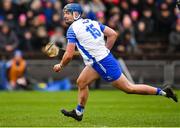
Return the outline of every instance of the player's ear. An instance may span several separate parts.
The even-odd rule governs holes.
[[[74,20],[76,20],[80,18],[81,14],[78,14],[80,13],[75,11],[74,10],[73,15]]]

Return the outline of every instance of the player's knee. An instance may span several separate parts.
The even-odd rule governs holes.
[[[86,85],[85,81],[81,79],[77,79],[77,81],[76,82],[79,89],[82,89],[86,87]]]
[[[135,93],[135,89],[132,87],[130,86],[126,88],[125,92],[128,94],[134,94]]]

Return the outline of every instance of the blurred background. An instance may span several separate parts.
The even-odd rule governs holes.
[[[161,86],[165,83],[173,84],[173,88],[180,88],[180,13],[176,6],[176,0],[62,0],[1,0],[0,3],[0,90],[46,90],[51,91],[75,89],[76,80],[84,65],[81,57],[76,56],[70,64],[60,73],[54,73],[52,70],[53,65],[59,62],[62,56],[61,52],[57,58],[49,58],[42,53],[42,49],[50,40],[57,39],[57,45],[62,48],[66,48],[66,41],[65,36],[68,26],[64,23],[62,9],[67,3],[76,2],[80,3],[84,10],[83,17],[98,21],[114,29],[118,33],[118,37],[112,50],[111,51],[120,62],[124,72],[129,79],[133,82],[140,83],[146,83],[155,86]],[[109,84],[100,79],[95,81],[91,87],[93,89],[113,89]]]

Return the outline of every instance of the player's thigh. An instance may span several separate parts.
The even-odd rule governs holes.
[[[122,73],[119,79],[116,80],[112,82],[112,85],[118,88],[119,89],[124,90],[122,91],[127,91],[131,90],[132,86],[132,83],[127,79],[123,73]]]
[[[90,84],[95,80],[100,77],[98,73],[90,66],[86,66],[80,74],[77,80],[78,87],[79,86],[86,86]]]

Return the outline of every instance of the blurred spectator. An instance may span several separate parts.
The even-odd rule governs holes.
[[[82,16],[92,20],[97,20],[96,17],[96,12],[94,12],[88,1],[85,1],[81,0],[80,3],[82,5],[84,13],[83,11],[84,15]]]
[[[136,27],[135,34],[136,32],[136,39],[138,44],[143,44],[147,42],[148,34],[149,33],[147,28],[147,24],[143,21],[142,21],[138,22],[138,23]]]
[[[54,4],[50,1],[47,1],[45,6],[46,6],[44,10],[44,12],[46,19],[48,25],[51,24],[52,20],[52,16],[54,12],[53,5]]]
[[[32,1],[30,0],[12,0],[12,2],[15,6],[16,4],[16,9],[18,14],[26,13],[28,9],[28,4]]]
[[[90,12],[91,8],[88,2],[89,1],[84,0],[80,0],[80,4],[81,4],[83,9],[83,13],[88,14],[86,13]]]
[[[142,6],[141,0],[130,0],[130,10],[138,10],[136,11],[141,12],[142,8],[141,4]]]
[[[12,2],[12,0],[3,0],[2,3],[1,13],[2,13],[4,17],[5,15],[5,19],[7,23],[8,23],[11,28],[14,28],[15,26],[15,20],[17,16],[18,15],[16,10],[15,7],[15,6]]]
[[[1,29],[0,36],[0,47],[1,51],[9,52],[9,53],[13,51],[18,47],[19,41],[14,31],[12,30],[11,29],[8,25],[9,24],[4,23]]]
[[[110,17],[107,23],[109,27],[114,28],[112,29],[116,30],[117,33],[118,31],[118,34],[121,30],[121,26],[120,19],[121,21],[120,9],[119,8],[115,6],[116,7],[111,8],[111,10],[109,12]]]
[[[29,29],[29,26],[27,24],[27,18],[25,14],[21,14],[18,19],[18,26],[16,28],[16,33],[17,33],[20,44],[19,45],[19,49],[23,50],[24,51],[31,51],[33,50],[32,45],[32,35]]]
[[[131,18],[130,17],[129,15],[125,15],[122,22],[123,24],[123,31],[121,35],[122,40],[121,44],[122,44],[120,48],[119,46],[119,50],[130,52],[136,52],[137,48],[137,46],[135,38],[135,33]]]
[[[145,8],[142,13],[143,13],[142,19],[141,20],[145,22],[147,31],[150,35],[154,30],[154,26],[153,13],[151,9],[149,8]]]
[[[109,16],[112,16],[118,14],[120,17],[120,11],[119,7],[116,6],[112,7],[109,11]]]
[[[39,0],[33,0],[30,6],[30,7],[34,14],[36,16],[40,14],[43,14],[43,10],[41,1]]]
[[[78,2],[76,0],[67,0],[67,3],[71,3]]]
[[[92,11],[95,13],[100,12],[105,12],[106,10],[105,6],[104,5],[101,0],[91,0],[93,1],[89,3]]]
[[[152,18],[155,18],[156,17],[157,9],[156,5],[155,0],[145,0],[144,3],[143,7],[146,8],[151,9],[152,13]]]
[[[130,8],[128,2],[126,0],[122,0],[120,4],[121,12],[122,10],[122,15],[129,14],[130,12]]]
[[[176,19],[180,17],[180,11],[176,6],[176,9],[175,7],[173,11],[174,13],[174,19]]]
[[[139,15],[138,11],[134,10],[132,11],[131,11],[130,15],[134,26],[136,26],[139,20],[140,14]]]
[[[171,27],[174,21],[172,11],[171,13],[169,9],[168,11],[168,5],[166,3],[162,3],[160,6],[160,11],[158,11],[158,16],[157,14],[158,18],[157,16],[158,20],[158,31],[162,34],[163,34],[164,37],[168,37],[168,35],[171,29]]]
[[[169,8],[170,12],[173,12],[174,9],[176,5],[177,4],[173,1],[175,0],[165,0],[165,1],[168,6],[168,10]]]
[[[61,24],[61,20],[62,20],[59,14],[58,13],[54,13],[52,16],[52,21],[49,25],[48,30],[50,30],[55,29],[55,28],[60,26]]]
[[[112,49],[112,50],[117,51],[118,51],[118,47],[121,42],[120,38],[122,30],[122,24],[120,22],[120,15],[116,13],[117,14],[113,14],[108,21],[107,25],[112,28],[117,32],[118,36]]]
[[[30,25],[34,17],[34,14],[32,10],[28,10],[26,13],[27,19],[28,24]]]
[[[48,39],[48,35],[47,31],[45,27],[41,26],[42,27],[38,27],[36,32],[34,36],[36,37],[34,37],[33,46],[34,50],[39,51],[41,51],[42,47],[46,44],[47,44],[49,40]]]
[[[178,19],[176,23],[175,30],[172,31],[169,36],[169,42],[168,53],[171,53],[176,52],[180,50],[180,19]]]
[[[61,1],[56,0],[54,3],[54,11],[53,16],[51,24],[54,24],[52,22],[54,22],[58,23],[59,22],[58,27],[60,25],[64,26],[63,25],[63,20],[64,22],[63,17],[62,5]],[[54,14],[58,15],[60,17],[56,18],[57,20],[55,20],[55,18]],[[58,22],[57,22],[55,21],[59,21]],[[57,16],[56,15],[56,17],[57,17]]]
[[[0,29],[4,23],[4,17],[2,16],[0,16]]]
[[[30,2],[32,0],[12,0],[13,2],[14,3],[20,5],[22,5]]]
[[[57,46],[59,46],[61,48],[65,49],[66,47],[66,40],[64,36],[64,34],[62,28],[58,27],[55,29],[55,33],[51,36],[50,41],[50,42],[55,41],[56,41]]]
[[[54,8],[55,12],[61,15],[62,15],[62,3],[60,1],[56,0],[54,3]]]
[[[104,12],[98,12],[96,15],[97,19],[100,23],[105,24],[106,21]]]
[[[28,89],[28,83],[27,79],[25,75],[26,67],[27,67],[26,62],[23,58],[22,56],[22,52],[20,51],[16,51],[13,58],[8,62],[7,62],[6,66],[7,64],[6,68],[7,66],[7,74],[9,86],[8,88],[11,90],[14,89],[12,90],[20,88]]]
[[[86,17],[92,20],[97,20],[97,18],[101,18],[101,15],[104,14],[105,10],[106,12],[106,7],[105,6],[101,0],[93,0],[88,2],[86,1],[81,1],[81,4],[85,7],[83,7]]]

